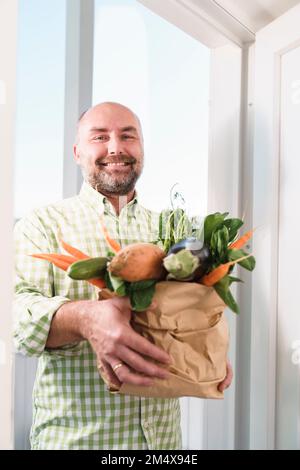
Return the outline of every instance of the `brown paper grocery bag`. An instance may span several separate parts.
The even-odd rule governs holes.
[[[149,310],[142,312],[133,312],[132,325],[135,330],[156,345],[164,350],[171,356],[173,363],[168,368],[170,375],[167,379],[154,379],[154,385],[150,387],[122,384],[119,391],[103,377],[112,392],[147,397],[157,397],[166,398],[186,396],[192,396],[206,398],[223,398],[223,392],[218,391],[218,385],[226,377],[226,363],[229,339],[227,323],[224,314],[225,304],[212,287],[207,287],[197,283],[169,281],[164,281],[156,284],[155,296]],[[103,290],[101,298],[108,298]]]

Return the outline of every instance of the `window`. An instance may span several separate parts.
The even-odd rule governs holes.
[[[63,192],[63,158],[64,104],[65,42],[65,0],[20,0],[18,15],[17,87],[17,115],[15,143],[16,147],[14,182],[14,219],[21,218],[33,209],[62,198]],[[28,449],[32,410],[31,395],[36,366],[36,359],[24,357],[17,353],[15,360],[15,377],[14,396],[15,412],[14,433],[16,449]]]
[[[65,1],[59,0],[20,0],[19,4],[17,74],[17,101],[16,152],[14,190],[14,197],[15,203],[14,214],[15,218],[20,218],[35,207],[50,203],[62,198],[63,164],[64,73],[65,61]]]
[[[206,213],[207,197],[208,126],[209,92],[210,49],[146,8],[135,0],[95,0],[94,84],[93,95],[93,104],[104,101],[117,101],[131,108],[141,119],[145,141],[145,165],[142,177],[138,183],[138,192],[143,204],[147,207],[157,211],[170,205],[170,189],[177,182],[186,201],[187,210],[194,215],[202,215]]]

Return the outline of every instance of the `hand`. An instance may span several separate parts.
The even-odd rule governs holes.
[[[122,383],[149,386],[153,384],[153,377],[165,378],[169,375],[166,369],[157,365],[142,356],[147,356],[166,365],[171,362],[168,354],[134,331],[130,324],[132,314],[129,299],[125,297],[115,297],[110,299],[101,301],[93,301],[89,302],[89,310],[83,317],[85,318],[82,329],[83,336],[89,341],[96,354],[100,370],[104,377],[119,388]],[[118,364],[123,364],[114,371],[113,368]]]
[[[229,361],[227,359],[226,368],[226,376],[224,380],[219,384],[218,389],[221,393],[222,392],[230,386],[233,378],[233,372],[232,367]]]

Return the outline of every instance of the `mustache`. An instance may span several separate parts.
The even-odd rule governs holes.
[[[114,157],[109,159],[103,158],[98,158],[95,162],[95,164],[99,166],[103,164],[114,163],[125,163],[132,164],[137,162],[136,158],[129,156],[123,157],[117,156],[119,157]]]

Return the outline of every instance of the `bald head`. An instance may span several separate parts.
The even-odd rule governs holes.
[[[125,119],[128,119],[135,122],[135,126],[137,130],[141,140],[143,143],[143,137],[142,128],[140,120],[136,114],[129,108],[119,103],[115,102],[103,102],[91,107],[85,111],[81,114],[78,120],[77,127],[76,142],[78,143],[80,136],[80,131],[82,127],[88,125],[92,121],[96,119],[101,119],[101,115],[104,118],[108,118],[112,117],[114,119],[119,116],[121,116]]]

